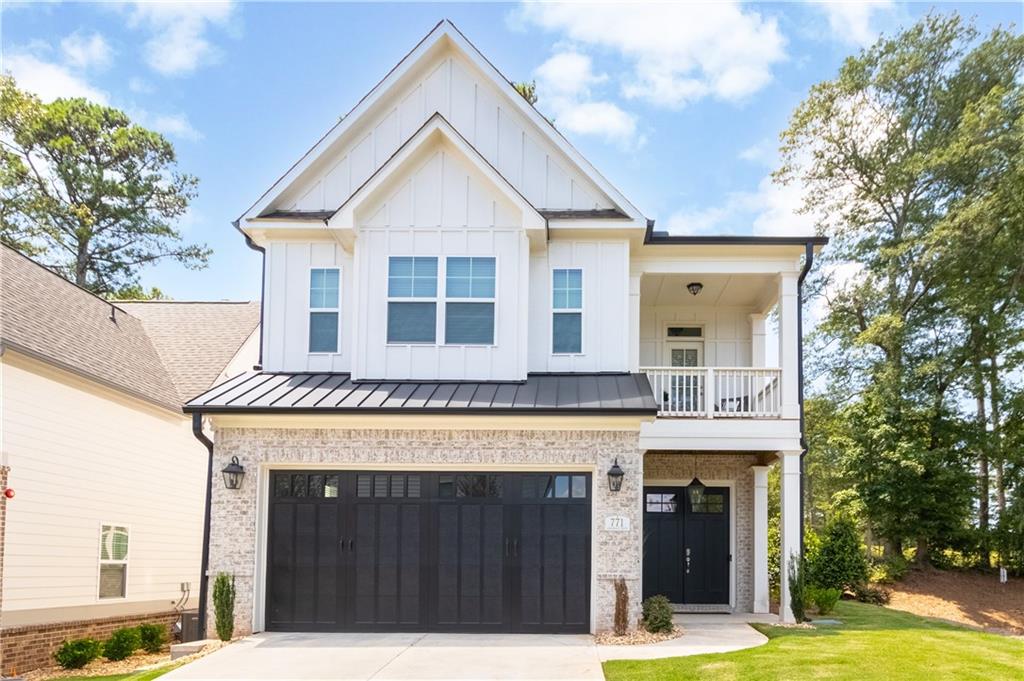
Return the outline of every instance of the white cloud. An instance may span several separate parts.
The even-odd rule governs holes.
[[[129,15],[129,26],[145,28],[152,34],[143,47],[144,58],[149,66],[163,75],[177,75],[186,74],[219,59],[220,51],[210,41],[206,35],[211,26],[226,27],[233,15],[234,5],[230,2],[197,2],[193,3],[155,2],[137,2]]]
[[[79,30],[63,38],[60,44],[65,61],[69,66],[80,69],[96,68],[101,69],[107,67],[111,63],[113,52],[106,40],[98,32],[87,36]]]
[[[659,106],[680,107],[699,98],[710,96],[732,101],[740,100],[764,87],[772,80],[772,66],[785,58],[785,41],[774,18],[766,18],[759,11],[724,2],[695,4],[635,4],[539,3],[521,5],[517,20],[562,33],[575,44],[616,53],[629,62],[632,70],[622,78],[621,88],[625,97],[640,99]]]
[[[638,137],[636,117],[620,108],[617,104],[594,96],[593,88],[608,81],[608,75],[595,73],[590,56],[571,50],[555,54],[534,71],[538,82],[539,105],[553,115],[557,127],[576,134],[599,136],[623,148],[632,148],[643,144],[643,137]]]
[[[194,128],[184,114],[162,115],[152,115],[141,112],[135,117],[139,122],[149,128],[166,135],[188,141],[198,141],[203,138],[202,134]]]
[[[738,155],[740,159],[746,161],[763,165],[770,165],[777,160],[777,142],[772,138],[765,138],[742,150]]]
[[[86,79],[63,65],[44,61],[32,54],[25,52],[15,52],[5,55],[4,69],[10,72],[20,88],[34,93],[46,102],[61,98],[83,97],[98,103],[105,104],[110,100],[108,94],[88,83]]]
[[[833,38],[851,44],[864,47],[873,44],[879,36],[881,30],[873,25],[880,14],[891,13],[895,6],[891,0],[868,1],[862,0],[852,1],[830,0],[826,2],[814,2],[815,6],[826,15]]]
[[[137,77],[133,77],[129,79],[128,84],[129,90],[135,93],[142,94],[148,94],[154,92],[154,89],[152,85],[144,79]]]

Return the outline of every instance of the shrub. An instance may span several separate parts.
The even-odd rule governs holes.
[[[841,589],[817,587],[811,586],[806,591],[808,600],[813,603],[819,614],[826,615],[831,613],[842,594]]]
[[[642,611],[644,626],[647,631],[653,633],[671,632],[673,630],[672,611],[671,605],[668,599],[662,595],[658,595],[647,598],[642,604]]]
[[[216,631],[219,638],[223,641],[230,641],[234,628],[234,612],[235,588],[233,575],[222,572],[217,575],[214,583],[213,592]]]
[[[856,585],[853,589],[854,596],[857,601],[877,605],[884,605],[889,603],[890,597],[890,592],[886,589],[882,587],[865,583],[864,584]]]
[[[870,569],[869,581],[879,583],[889,583],[897,581],[903,578],[909,567],[909,563],[903,556],[894,556],[875,563]]]
[[[166,627],[158,624],[149,624],[140,624],[138,630],[141,648],[150,653],[160,653],[167,640],[167,636]]]
[[[140,646],[139,632],[137,628],[122,628],[113,632],[111,636],[104,645],[103,654],[108,660],[115,661],[124,660],[133,654]]]
[[[806,606],[805,602],[806,592],[805,575],[806,571],[803,559],[794,554],[789,557],[788,569],[789,603],[796,622],[800,623],[806,620]]]
[[[843,590],[865,582],[868,576],[868,570],[866,558],[861,548],[860,535],[854,522],[846,516],[836,516],[829,521],[819,536],[817,544],[813,553],[809,552],[807,563],[807,582],[818,587]]]
[[[623,578],[619,578],[614,581],[615,599],[614,622],[614,633],[618,636],[623,636],[627,633],[628,627],[628,588]]]
[[[60,647],[54,654],[54,658],[58,665],[65,669],[79,669],[100,656],[103,646],[102,642],[89,638],[83,638],[63,642]]]
[[[768,568],[770,593],[773,599],[778,600],[780,592],[781,574],[781,550],[780,527],[780,519],[778,514],[769,517],[768,534]]]

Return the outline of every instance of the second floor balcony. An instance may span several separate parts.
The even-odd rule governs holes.
[[[647,375],[655,398],[659,405],[659,417],[708,418],[779,418],[782,412],[781,368],[697,367],[641,367],[640,371]]]

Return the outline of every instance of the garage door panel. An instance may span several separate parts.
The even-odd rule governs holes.
[[[316,587],[316,614],[315,621],[319,624],[328,625],[336,623],[339,610],[339,591],[338,587],[340,563],[339,544],[339,522],[340,510],[338,506],[330,504],[317,505],[317,567],[315,583]]]

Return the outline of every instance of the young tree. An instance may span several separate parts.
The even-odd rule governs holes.
[[[210,251],[205,245],[185,244],[173,223],[184,215],[195,194],[197,179],[177,171],[174,147],[159,134],[132,123],[122,111],[80,99],[59,99],[46,105],[32,95],[18,89],[12,77],[0,75],[0,241],[40,259],[77,284],[104,295],[137,284],[140,267],[171,258],[192,269],[205,267]]]

